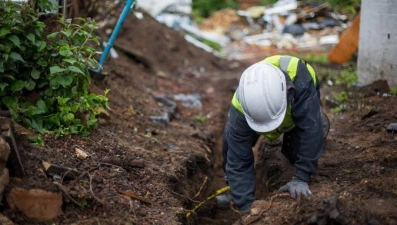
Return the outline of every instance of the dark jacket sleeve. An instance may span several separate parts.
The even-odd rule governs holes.
[[[229,111],[228,120],[224,133],[224,144],[223,148],[224,160],[224,167],[227,177],[227,181],[230,186],[235,205],[242,211],[248,210],[255,199],[255,181],[254,158],[252,147],[258,138],[258,134],[251,129],[247,123],[245,117],[232,106],[231,106]]]
[[[294,149],[296,156],[296,160],[294,163],[296,170],[294,176],[295,176],[307,182],[310,181],[311,176],[317,169],[318,161],[323,152],[323,134],[320,103],[319,96],[311,76],[305,65],[302,62],[298,64],[298,74],[294,83],[297,91],[295,95],[292,107],[292,117],[295,124],[295,128],[292,132],[295,137]]]

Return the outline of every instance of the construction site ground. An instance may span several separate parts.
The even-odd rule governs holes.
[[[116,41],[115,48],[119,55],[117,59],[108,57],[104,67],[107,77],[101,81],[92,80],[91,91],[98,93],[110,88],[108,95],[111,109],[105,117],[101,118],[99,127],[87,137],[77,136],[65,136],[56,138],[50,135],[44,135],[45,146],[32,145],[28,140],[35,135],[30,131],[15,124],[15,134],[21,159],[26,174],[23,178],[16,172],[22,169],[14,165],[9,168],[11,177],[3,198],[2,213],[15,224],[152,224],[202,224],[211,225],[232,224],[239,216],[235,210],[218,210],[214,199],[205,200],[219,189],[226,186],[221,165],[222,134],[233,91],[243,70],[252,63],[270,54],[270,51],[257,52],[257,57],[246,61],[232,61],[221,58],[196,47],[186,41],[181,33],[157,22],[149,16],[139,19],[131,14],[126,20]],[[291,169],[280,155],[281,141],[261,141],[257,146],[257,199],[266,200],[260,224],[288,225],[293,224],[372,224],[397,224],[397,135],[386,130],[387,125],[397,121],[397,98],[393,96],[381,96],[388,88],[377,83],[363,88],[344,88],[334,83],[344,66],[311,62],[323,84],[321,90],[324,109],[331,122],[330,132],[325,142],[325,151],[310,185],[314,197],[297,201],[285,194],[277,194],[277,189],[291,179]],[[62,194],[62,214],[48,221],[40,221],[27,217],[22,210],[11,208],[6,199],[9,193],[17,187],[27,189],[39,189]],[[63,167],[72,168],[76,175],[47,173],[43,167],[43,161]],[[344,102],[344,112],[332,113],[331,109],[341,106],[335,98],[335,93],[348,92],[348,97]],[[196,96],[196,105],[189,105],[174,96]],[[89,155],[84,159],[76,155],[76,147]],[[204,200],[206,202],[186,217],[187,213]]]

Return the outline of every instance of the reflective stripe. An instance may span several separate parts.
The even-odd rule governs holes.
[[[237,90],[236,90],[233,96],[232,103],[233,106],[240,112],[244,114],[243,108],[242,107],[237,97]]]
[[[293,57],[283,56],[281,58],[280,56],[279,62],[279,66],[281,70],[288,74],[288,67],[292,58]]]
[[[289,76],[293,82],[296,78],[298,66],[300,59],[296,57],[290,56],[289,56],[276,55],[265,58],[263,61],[270,63],[279,68],[284,72],[289,75]],[[313,69],[311,65],[307,63],[305,63],[305,64],[311,75],[313,79],[314,84],[317,85],[317,80],[314,69]]]

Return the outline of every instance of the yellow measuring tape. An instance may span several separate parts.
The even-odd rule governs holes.
[[[191,214],[193,212],[203,205],[203,204],[217,196],[226,192],[230,190],[230,186],[225,186],[227,187],[224,187],[218,190],[213,194],[208,197],[202,202],[201,202],[198,204],[191,210],[186,214],[186,217],[189,217]]]

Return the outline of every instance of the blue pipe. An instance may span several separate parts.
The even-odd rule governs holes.
[[[135,0],[127,0],[127,1],[123,10],[112,33],[107,44],[106,45],[102,54],[100,58],[99,65],[99,69],[98,67],[97,71],[100,71],[103,66],[104,63],[110,50],[112,47],[116,38],[123,23],[128,14],[129,11],[134,1]]]

